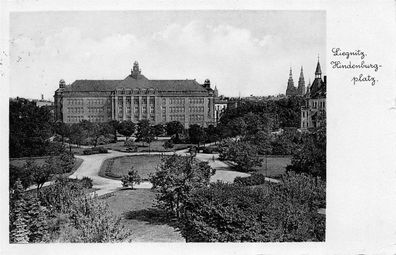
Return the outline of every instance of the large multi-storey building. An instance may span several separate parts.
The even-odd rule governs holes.
[[[130,74],[123,80],[77,80],[70,85],[66,85],[64,80],[60,80],[59,87],[55,92],[54,98],[55,104],[55,118],[66,123],[75,123],[85,120],[93,122],[106,122],[112,120],[119,120],[117,121],[129,120],[136,122],[143,119],[148,119],[153,124],[164,123],[172,121],[179,121],[186,127],[192,124],[198,124],[202,126],[207,126],[215,123],[214,100],[214,91],[210,86],[210,82],[207,78],[203,84],[199,84],[196,80],[150,80],[141,74],[141,69],[136,61]]]
[[[308,86],[307,91],[304,98],[304,103],[301,109],[301,130],[307,130],[310,128],[315,128],[320,127],[323,123],[324,118],[326,113],[326,88],[327,80],[325,75],[322,81],[322,72],[321,67],[319,61],[318,61],[315,73],[315,78],[312,85]]]

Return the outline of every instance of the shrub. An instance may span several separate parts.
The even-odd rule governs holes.
[[[91,178],[84,176],[80,181],[83,187],[84,188],[85,188],[89,189],[93,187],[93,180]]]
[[[90,155],[95,153],[90,149],[86,149],[84,150],[83,151],[84,156],[85,155]]]
[[[179,218],[181,213],[185,210],[183,208],[185,202],[188,198],[191,191],[199,187],[205,186],[209,184],[210,178],[216,172],[208,164],[207,162],[200,162],[191,157],[183,157],[175,154],[169,157],[164,157],[158,170],[150,177],[150,181],[153,185],[153,189],[157,189],[159,193],[157,197],[158,206],[162,208],[171,216],[175,216]]]
[[[104,136],[100,136],[98,139],[97,144],[99,145],[103,145],[108,144],[112,141],[111,139]]]
[[[63,242],[95,243],[110,242],[117,242],[124,241],[131,233],[122,225],[120,217],[114,215],[107,204],[97,199],[96,197],[92,198],[88,196],[82,196],[73,200],[73,202],[67,209],[67,221],[60,226],[60,236],[58,241]]]
[[[246,141],[232,141],[231,139],[227,139],[222,142],[219,147],[220,153],[219,159],[224,160],[229,160],[233,161],[236,165],[236,169],[243,172],[247,172],[251,171],[254,166],[261,166],[261,161],[258,154],[257,146],[253,145]]]
[[[83,150],[83,154],[85,155],[89,155],[103,153],[108,153],[108,150],[106,148],[102,147],[94,147],[92,148]]]
[[[170,140],[168,140],[164,143],[163,147],[166,149],[170,149],[174,147],[174,144],[171,138]]]
[[[234,179],[234,183],[237,184],[244,186],[247,186],[260,185],[265,183],[265,176],[262,174],[257,173],[253,173],[251,176],[245,177],[239,177],[239,176]]]
[[[203,153],[211,154],[216,153],[218,153],[218,147],[216,146],[206,146],[208,147],[203,147],[202,150]]]
[[[133,189],[134,184],[140,184],[141,182],[141,178],[138,174],[137,170],[133,170],[133,166],[132,168],[129,172],[128,170],[128,174],[123,176],[121,179],[122,185],[124,187],[129,187],[129,186]]]
[[[126,146],[126,151],[131,152],[136,152],[138,148],[138,147],[133,140],[129,139],[130,140],[126,140],[124,143],[125,148]]]
[[[60,155],[60,154],[65,152],[65,147],[62,143],[58,142],[49,142],[49,144],[45,147],[46,153],[45,155],[50,155],[55,156]]]

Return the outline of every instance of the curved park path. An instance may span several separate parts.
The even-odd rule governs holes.
[[[96,194],[99,196],[116,191],[122,188],[121,181],[119,180],[115,180],[99,176],[99,172],[102,164],[106,159],[128,155],[132,156],[133,155],[171,155],[175,153],[181,155],[186,155],[188,150],[181,150],[174,152],[151,152],[150,154],[146,152],[126,153],[110,150],[109,153],[79,156],[75,156],[83,160],[81,166],[69,177],[79,179],[85,176],[91,178],[93,181],[93,188],[96,189]],[[225,182],[232,182],[238,176],[249,176],[249,174],[234,171],[230,171],[230,166],[223,162],[218,160],[218,154],[204,154],[198,153],[196,158],[202,161],[207,161],[212,168],[216,169],[216,174],[211,177],[211,182],[215,182],[218,180]],[[151,188],[151,183],[147,182],[142,182],[141,184],[133,187],[138,189],[147,188],[145,189]]]

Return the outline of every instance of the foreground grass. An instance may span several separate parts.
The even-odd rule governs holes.
[[[129,241],[140,242],[185,242],[185,240],[176,229],[171,222],[168,221],[162,211],[156,208],[155,207],[155,198],[156,194],[153,190],[147,189],[139,189],[135,190],[125,189],[99,197],[108,204],[114,213],[122,217],[122,224],[130,230],[133,234],[129,237]]]

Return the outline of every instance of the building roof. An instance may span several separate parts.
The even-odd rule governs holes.
[[[309,89],[309,94],[310,98],[321,98],[326,97],[326,78],[324,82],[321,78],[315,78],[315,79]]]
[[[320,63],[319,62],[319,58],[318,60],[316,69],[315,74],[322,74]]]
[[[63,91],[86,92],[113,91],[119,89],[153,89],[161,92],[184,91],[205,92],[209,91],[200,84],[195,80],[148,80],[144,75],[139,75],[135,78],[129,75],[123,80],[77,80],[70,85],[65,86]]]

